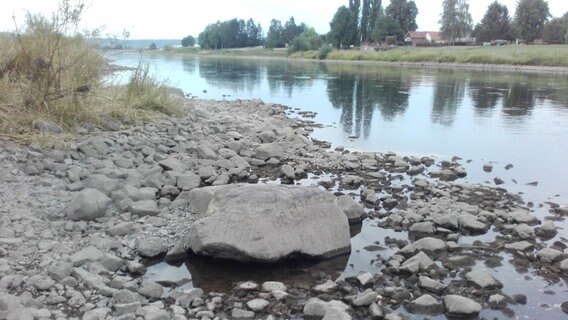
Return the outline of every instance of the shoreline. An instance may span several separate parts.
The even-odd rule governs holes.
[[[490,72],[543,74],[560,75],[568,75],[568,67],[556,66],[515,65],[513,64],[486,64],[464,63],[445,63],[433,62],[387,61],[365,60],[330,60],[326,59],[322,60],[301,58],[279,57],[256,55],[209,54],[205,55],[192,53],[160,52],[143,51],[139,53],[149,55],[155,54],[168,56],[191,56],[201,58],[223,58],[232,59],[255,60],[261,59],[263,60],[284,61],[308,63],[350,64],[357,65],[373,65],[389,67],[403,67],[417,69],[453,69],[457,70]],[[113,52],[122,52],[120,51],[110,51]]]
[[[516,197],[498,188],[463,183],[459,179],[467,174],[458,161],[440,161],[427,157],[403,157],[392,153],[331,150],[328,143],[315,141],[309,136],[316,124],[308,120],[292,119],[300,115],[288,107],[255,100],[235,101],[184,99],[184,117],[168,117],[136,128],[78,136],[67,150],[46,149],[36,146],[0,145],[1,187],[4,212],[0,237],[0,266],[6,275],[1,279],[0,300],[13,301],[4,312],[40,313],[45,317],[85,315],[163,317],[178,315],[201,318],[269,318],[330,315],[337,311],[344,319],[368,319],[380,315],[428,314],[432,312],[441,315],[456,298],[486,317],[500,316],[505,308],[521,317],[529,307],[539,314],[545,312],[527,290],[509,295],[500,290],[515,278],[492,270],[500,264],[544,273],[543,278],[552,281],[557,274],[546,274],[547,270],[560,270],[560,275],[568,275],[568,260],[560,241],[550,244],[544,241],[558,233],[552,221],[539,221]],[[367,217],[376,219],[381,228],[400,232],[404,239],[383,238],[379,243],[364,243],[377,247],[375,262],[382,269],[378,274],[365,273],[339,281],[334,274],[315,275],[311,281],[281,286],[276,290],[260,289],[260,283],[234,283],[230,292],[218,293],[196,288],[176,287],[176,282],[143,282],[141,276],[149,271],[142,261],[147,258],[184,257],[185,252],[178,244],[190,225],[199,218],[185,192],[208,185],[224,185],[236,182],[257,183],[264,179],[293,183],[306,178],[308,173],[321,177],[315,183],[332,194],[338,192],[349,196],[366,208]],[[84,189],[95,189],[108,197],[108,208],[87,219],[71,219],[69,206]],[[469,243],[463,239],[490,231],[500,236],[491,241]],[[551,209],[552,219],[568,214],[568,208]],[[552,317],[563,315],[559,307],[551,308]],[[510,263],[499,255],[510,254],[515,258]],[[476,266],[475,261],[484,262],[489,272]],[[293,171],[284,175],[284,166],[292,167]],[[429,296],[428,301],[417,301],[420,295]],[[396,254],[380,253],[387,247]],[[411,181],[401,185],[399,176]],[[564,299],[559,295],[550,295],[550,299]],[[547,290],[561,290],[551,285]]]

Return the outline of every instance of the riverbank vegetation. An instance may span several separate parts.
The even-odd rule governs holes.
[[[28,13],[22,26],[17,25],[14,33],[3,34],[0,38],[0,102],[0,135],[21,140],[31,140],[39,132],[43,134],[67,132],[73,132],[80,128],[91,128],[120,127],[124,122],[135,123],[161,113],[175,113],[179,111],[170,102],[168,89],[149,75],[147,67],[134,72],[126,85],[117,86],[108,82],[109,67],[102,54],[89,39],[94,34],[86,34],[78,31],[77,25],[84,7],[83,3],[72,4],[68,1],[61,1],[57,12],[49,18]]]

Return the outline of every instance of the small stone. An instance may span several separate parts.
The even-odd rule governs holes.
[[[107,208],[111,204],[111,199],[97,189],[84,189],[75,196],[67,209],[67,217],[72,220],[78,221],[79,220],[93,220],[104,216]]]
[[[74,267],[80,266],[87,262],[92,262],[97,261],[102,258],[103,254],[103,252],[93,246],[90,246],[85,248],[78,252],[77,252],[70,256],[71,263],[72,263]]]
[[[325,283],[317,285],[313,288],[314,291],[320,293],[329,293],[335,291],[338,287],[338,286],[335,282],[331,280],[327,280]]]
[[[268,301],[263,299],[258,298],[249,301],[246,303],[249,308],[253,311],[258,312],[264,310],[269,304],[269,302]]]
[[[374,278],[372,274],[368,272],[364,272],[366,273],[359,274],[357,277],[357,279],[362,286],[364,287],[369,284],[372,284],[372,282]]]
[[[488,302],[491,309],[500,309],[504,308],[507,304],[507,301],[505,297],[499,294],[494,294],[490,296]]]
[[[162,239],[156,238],[152,238],[146,239],[141,240],[137,249],[138,250],[138,254],[144,257],[152,258],[160,255],[166,253],[168,249],[166,243]]]
[[[255,315],[256,314],[252,311],[250,311],[238,308],[234,308],[231,312],[231,319],[253,319]]]
[[[155,282],[151,281],[149,281],[142,285],[138,291],[138,293],[142,295],[149,298],[158,299],[162,296],[164,289],[161,285]]]
[[[465,275],[466,279],[475,285],[479,288],[489,290],[494,289],[498,289],[503,287],[502,283],[494,277],[490,271],[485,269],[475,269]]]
[[[363,292],[358,294],[352,303],[353,305],[358,307],[363,306],[368,306],[375,302],[376,302],[378,295],[377,293],[370,289],[368,289]]]
[[[441,295],[445,289],[445,285],[440,282],[425,276],[420,276],[419,279],[419,287],[426,291],[434,293],[438,295]]]
[[[444,307],[447,315],[452,316],[464,316],[469,317],[478,315],[482,308],[480,304],[471,299],[462,296],[456,295],[448,295],[444,297]]]
[[[251,281],[247,281],[239,284],[238,285],[238,289],[246,291],[254,291],[259,289],[259,285],[256,283]]]
[[[140,200],[142,201],[137,201],[131,204],[129,208],[129,210],[132,214],[140,216],[155,216],[159,214],[160,212],[156,201],[152,200]]]
[[[545,263],[553,263],[557,261],[564,256],[564,252],[555,249],[549,248],[544,248],[537,252],[536,254],[540,261],[544,262]]]
[[[70,275],[73,267],[72,263],[61,261],[60,261],[49,267],[47,271],[49,276],[52,278],[57,281],[61,281],[62,280]]]
[[[46,276],[36,275],[28,279],[28,283],[34,287],[38,290],[43,291],[43,290],[47,290],[53,286],[54,284],[55,286],[55,281],[51,278]]]
[[[262,284],[262,290],[263,292],[282,291],[286,292],[287,290],[287,288],[285,284],[281,282],[271,281],[267,281]]]
[[[414,300],[407,305],[407,309],[414,313],[427,314],[434,315],[441,314],[443,311],[442,303],[436,300],[435,298],[428,294],[425,294]]]

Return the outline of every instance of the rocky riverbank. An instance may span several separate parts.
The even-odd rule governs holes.
[[[541,240],[554,238],[558,232],[553,220],[540,221],[514,196],[501,189],[462,183],[459,179],[467,175],[458,160],[437,162],[431,157],[404,157],[391,153],[353,153],[340,149],[330,150],[327,143],[312,140],[308,135],[318,124],[288,117],[296,114],[294,110],[260,101],[223,101],[185,100],[185,116],[160,120],[142,127],[112,132],[85,132],[63,148],[54,149],[33,145],[26,147],[3,140],[0,150],[0,290],[0,319],[298,319],[308,317],[331,319],[394,319],[442,315],[475,317],[487,310],[499,310],[497,316],[524,316],[517,307],[533,302],[521,291],[511,295],[504,292],[507,284],[492,268],[508,262],[518,270],[531,270],[551,281],[563,281],[568,274],[565,238],[560,238],[549,245]],[[174,260],[185,259],[183,240],[198,214],[189,194],[193,189],[239,182],[256,183],[265,179],[279,179],[283,183],[293,183],[309,176],[327,174],[332,178],[320,180],[319,185],[335,195],[349,195],[365,206],[364,217],[376,218],[382,227],[408,233],[408,239],[385,239],[384,243],[368,245],[390,247],[396,254],[382,255],[380,250],[372,263],[381,268],[379,273],[364,273],[337,281],[336,275],[318,274],[313,281],[290,286],[277,279],[262,283],[248,282],[234,283],[230,292],[206,292],[198,288],[174,288],[171,283],[142,281],[146,259],[159,258]],[[489,241],[461,242],[462,237],[489,233],[496,235]],[[568,214],[568,209],[555,206],[550,215],[559,219]],[[567,303],[550,306],[558,314],[568,307]],[[503,254],[509,255],[510,262],[503,261]]]

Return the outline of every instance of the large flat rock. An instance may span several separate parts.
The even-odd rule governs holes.
[[[304,256],[314,258],[327,258],[350,251],[350,240],[348,219],[337,203],[337,198],[330,193],[315,187],[307,187],[276,185],[262,185],[235,184],[225,186],[201,188],[190,191],[190,203],[195,211],[204,217],[192,225],[184,241],[187,247],[198,254],[242,261],[272,262],[295,256]]]

